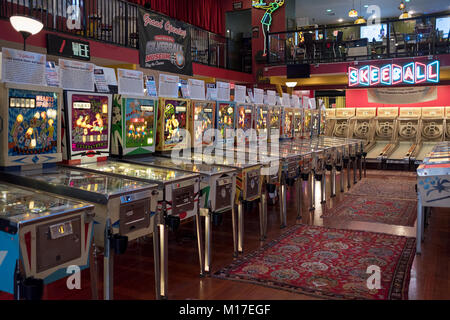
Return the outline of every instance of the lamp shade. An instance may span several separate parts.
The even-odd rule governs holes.
[[[358,15],[358,14],[357,10],[353,9],[352,9],[348,12],[348,16],[351,17],[357,17]]]
[[[362,24],[366,23],[366,20],[361,16],[359,16],[357,20],[356,19],[354,23],[357,24]]]
[[[34,35],[38,33],[42,30],[43,26],[43,24],[39,21],[33,18],[25,16],[17,15],[10,17],[10,22],[14,29],[18,32],[23,32],[28,33],[32,35]]]
[[[411,14],[410,16],[409,12],[406,12],[406,11],[402,13],[399,17],[399,19],[404,19],[411,18]]]
[[[292,88],[296,86],[297,84],[297,82],[286,82],[286,86]]]

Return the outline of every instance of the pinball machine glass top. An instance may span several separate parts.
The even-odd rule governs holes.
[[[56,196],[49,196],[43,193],[38,192],[16,187],[11,185],[0,183],[0,219],[4,219],[16,223],[23,223],[45,218],[57,213],[61,213],[91,207],[93,206],[78,202],[77,202]]]
[[[176,167],[178,169],[187,171],[191,171],[197,173],[209,174],[224,173],[230,170],[226,168],[218,166],[210,165],[203,163],[193,163],[191,159],[183,158],[181,164],[180,161],[173,162],[172,159],[164,158],[148,158],[148,164],[152,165],[168,167],[168,168],[172,167]],[[147,163],[147,159],[140,159],[138,160]]]
[[[111,161],[104,161],[106,162],[83,164],[76,167],[83,168],[97,171],[109,174],[121,175],[132,178],[137,178],[154,181],[170,181],[175,180],[180,178],[184,178],[190,174],[185,172],[162,168],[145,166],[145,165],[130,164],[126,163]]]
[[[58,94],[53,92],[26,90],[9,88],[8,91],[8,147],[8,157],[19,157],[30,156],[35,158],[39,155],[49,155],[59,153],[58,146],[58,118],[59,114],[58,105]]]
[[[56,187],[61,186],[69,187],[98,194],[112,196],[116,194],[138,190],[147,187],[148,184],[137,181],[109,176],[99,173],[86,172],[65,167],[56,167],[43,170],[36,170],[19,172],[21,176],[46,183]]]

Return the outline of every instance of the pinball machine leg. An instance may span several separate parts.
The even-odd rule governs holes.
[[[168,295],[168,227],[164,223],[159,225],[159,233],[160,255],[160,265],[161,263],[160,272],[160,294],[162,299],[167,299]]]
[[[344,187],[344,174],[343,169],[339,172],[340,180],[340,192],[343,193],[345,192]]]
[[[232,210],[231,215],[232,213],[232,221],[233,245],[233,256],[236,257],[238,256],[238,246],[237,241],[238,243],[238,237],[237,233],[238,233],[237,229],[236,220],[236,214],[235,205],[233,202]]]
[[[296,191],[296,201],[297,215],[296,219],[301,219],[301,215],[302,209],[301,207],[303,203],[302,198],[302,179],[299,177],[296,181],[295,189]]]
[[[97,256],[96,247],[94,241],[92,241],[89,260],[90,275],[91,291],[91,299],[94,300],[98,300],[98,271]]]
[[[281,214],[280,218],[281,224],[280,228],[285,228],[287,224],[287,199],[286,186],[285,184],[281,184],[280,189],[281,187],[281,202],[280,206],[281,210]]]
[[[423,212],[422,201],[420,195],[418,196],[417,211],[417,220],[416,225],[417,223],[416,232],[417,230],[416,239],[416,252],[417,254],[421,254],[421,245],[423,233]]]
[[[259,200],[259,215],[260,233],[260,241],[264,241],[264,214],[263,210],[262,195],[261,198]]]
[[[314,211],[315,209],[315,180],[314,173],[312,173],[311,172],[309,181],[310,185],[309,187],[310,191],[310,211]]]
[[[113,294],[114,282],[113,283],[114,277],[114,252],[111,248],[111,236],[112,230],[111,223],[110,219],[107,219],[105,227],[104,255],[104,289],[103,287],[104,295],[104,300],[113,300],[114,298]]]
[[[244,234],[243,211],[243,207],[242,202],[239,202],[238,207],[238,251],[239,253],[243,253],[243,240]]]
[[[204,265],[205,273],[208,274],[210,273],[211,261],[211,227],[212,229],[211,220],[211,214],[213,214],[209,211],[207,215],[205,217],[205,258]]]
[[[354,184],[357,184],[358,180],[357,179],[357,159],[356,156],[352,162],[353,162],[353,180]]]
[[[161,300],[161,273],[160,269],[161,265],[160,258],[160,249],[161,251],[159,240],[160,242],[159,228],[160,222],[158,216],[154,216],[153,235],[153,247],[154,263],[155,285],[155,295],[157,300]]]
[[[367,176],[367,167],[366,163],[367,165],[366,160],[366,156],[363,157],[364,161],[363,159],[364,163],[364,178],[368,177]]]
[[[361,157],[359,157],[359,180],[362,180],[362,172],[363,162],[363,158]]]
[[[268,223],[267,218],[268,220],[267,214],[268,210],[267,209],[267,194],[263,192],[261,196],[263,212],[263,233],[264,241],[267,237],[267,229]]]
[[[334,166],[333,167],[331,173],[331,198],[332,198],[336,197],[336,170]]]
[[[324,172],[321,177],[321,204],[325,204],[326,202],[326,172]]]
[[[198,209],[196,216],[195,215],[196,230],[197,236],[198,252],[199,258],[200,272],[200,276],[203,277],[204,275],[205,269],[204,262],[205,256],[203,250],[203,239],[202,235],[201,218],[199,210]]]
[[[350,183],[351,175],[351,162],[349,158],[347,165],[347,187],[349,191],[351,187],[351,181]]]

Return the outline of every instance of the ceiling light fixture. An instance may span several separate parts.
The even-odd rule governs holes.
[[[358,16],[358,12],[355,8],[354,10],[355,6],[354,5],[354,0],[353,0],[353,4],[352,9],[349,10],[348,15],[348,16],[353,18]]]
[[[287,82],[285,83],[287,87],[292,88],[296,86],[297,84],[297,82]]]

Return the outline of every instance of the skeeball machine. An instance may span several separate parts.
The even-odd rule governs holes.
[[[427,154],[429,154],[435,146],[444,140],[445,136],[445,107],[422,107],[421,130],[421,142],[418,149],[415,153],[415,158],[413,159],[416,165],[420,164],[423,161]]]
[[[20,188],[2,183],[0,188],[2,196],[0,200],[0,250],[3,254],[0,266],[0,290],[13,294],[15,299],[41,299],[44,285],[66,277],[66,269],[72,265],[78,265],[83,269],[88,267],[89,256],[92,252],[93,218],[95,214],[91,205],[63,197],[52,197],[48,194],[37,192],[28,188]],[[3,83],[0,87],[0,116],[4,125],[0,131],[0,174],[5,182],[4,174],[42,168],[61,160],[60,126],[62,91],[58,89],[40,86]],[[92,298],[96,298],[96,279],[91,276]],[[96,271],[91,267],[91,275]],[[18,184],[15,177],[13,184]]]
[[[200,275],[204,274],[201,230],[198,207],[199,191],[199,176],[181,171],[165,168],[133,165],[111,160],[108,160],[109,152],[109,139],[99,147],[104,148],[100,154],[83,154],[74,159],[69,157],[65,159],[67,164],[72,168],[88,172],[104,174],[119,179],[126,179],[148,184],[155,186],[155,196],[159,214],[156,219],[157,231],[152,239],[160,241],[161,266],[160,270],[161,298],[167,298],[167,238],[168,228],[175,231],[181,222],[195,216],[200,267]],[[188,147],[186,135],[187,131],[182,132],[176,130],[186,128],[188,121],[188,110],[186,106],[190,103],[182,99],[166,99],[160,98],[159,109],[163,113],[158,115],[157,126],[165,131],[159,134],[160,139],[165,139],[165,141],[156,141],[156,145],[163,149],[182,145]],[[152,106],[151,102],[142,97],[140,101],[133,97],[134,109],[139,111],[136,113],[130,112],[131,102],[124,99],[116,106],[116,117],[113,128],[114,132],[113,137],[120,137],[127,133],[129,128],[129,123],[144,122],[146,132],[152,132],[153,136],[148,135],[143,145],[136,148],[122,148],[122,155],[149,153],[155,151],[155,143],[150,143],[155,137],[154,122],[142,119],[142,107]],[[67,92],[67,97],[65,109],[67,123],[73,126],[68,128],[66,145],[73,149],[66,152],[68,156],[72,155],[74,147],[80,147],[74,142],[81,139],[77,134],[90,134],[90,130],[77,132],[73,127],[75,120],[71,117],[78,106],[71,97],[76,94],[76,103],[83,102],[83,107],[77,116],[82,116],[86,117],[85,113],[96,113],[95,107],[99,104],[92,101],[93,93],[76,93]],[[102,121],[105,126],[111,122],[111,114],[108,108],[102,105]],[[168,121],[175,119],[179,125],[168,125]],[[128,150],[129,154],[124,154],[123,150]],[[119,144],[117,140],[113,145]],[[148,119],[154,119],[154,115]]]
[[[379,107],[377,113],[377,118],[376,116],[373,123],[375,130],[374,138],[373,136],[374,146],[368,152],[367,156],[368,162],[373,162],[377,163],[381,165],[384,158],[384,154],[388,152],[392,147],[392,142],[396,135],[398,127],[396,126],[398,125],[396,120],[398,116],[399,108],[397,107]]]
[[[413,160],[419,150],[419,146],[421,143],[421,124],[422,108],[400,108],[399,116],[397,119],[397,126],[398,130],[393,142],[392,141],[393,147],[385,155],[387,164],[402,164],[410,166],[412,158]]]

